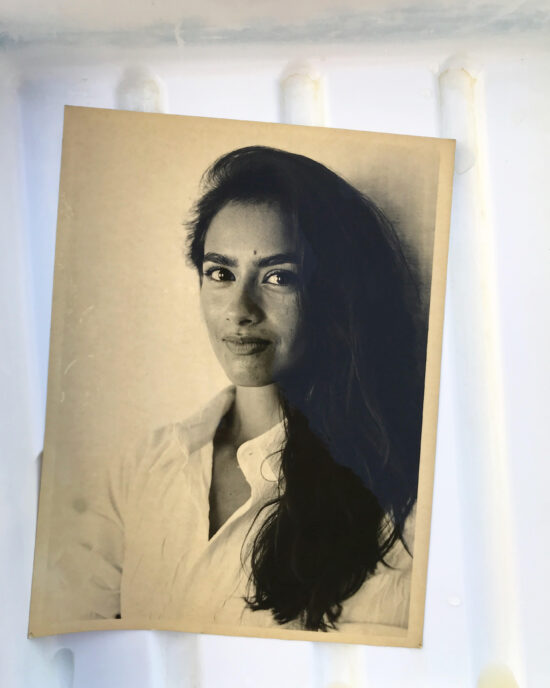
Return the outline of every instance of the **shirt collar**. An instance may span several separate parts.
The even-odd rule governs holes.
[[[280,421],[264,433],[243,443],[237,450],[237,459],[245,477],[252,487],[266,481],[277,482],[279,475],[281,452],[286,433],[284,421]],[[178,430],[178,437],[180,444],[187,455],[197,451],[212,440],[222,418],[229,410],[235,399],[235,388],[231,386],[221,391],[201,410],[179,425]]]
[[[229,410],[235,399],[235,387],[227,387],[219,393],[201,410],[179,425],[178,432],[178,437],[183,448],[190,454],[200,449],[206,444],[212,440],[221,419]]]
[[[286,434],[284,421],[281,421],[261,435],[243,443],[237,450],[237,459],[242,472],[252,488],[267,481],[272,483],[278,481],[281,459],[281,453]]]

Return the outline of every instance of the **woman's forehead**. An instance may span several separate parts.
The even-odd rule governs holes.
[[[214,252],[228,254],[245,253],[260,256],[276,253],[293,253],[297,251],[298,247],[297,239],[294,232],[290,231],[279,208],[273,204],[265,202],[239,202],[235,201],[227,204],[213,217],[206,234],[204,249],[205,253]]]

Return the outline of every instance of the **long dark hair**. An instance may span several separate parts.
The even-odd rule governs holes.
[[[303,246],[302,305],[306,331],[306,351],[299,366],[278,383],[286,426],[277,497],[264,507],[267,514],[250,547],[251,576],[247,605],[254,610],[270,610],[279,623],[296,621],[309,630],[335,629],[344,601],[358,591],[403,533],[404,523],[415,502],[418,484],[425,330],[418,326],[418,292],[393,227],[378,207],[345,180],[320,163],[300,155],[259,145],[233,151],[219,158],[203,176],[204,191],[196,206],[189,233],[188,256],[201,275],[205,238],[213,217],[228,201],[274,204]]]

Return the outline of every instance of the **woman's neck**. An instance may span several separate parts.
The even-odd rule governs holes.
[[[262,434],[281,421],[283,416],[276,385],[271,385],[260,387],[237,387],[234,405],[230,413],[229,422],[232,439],[236,447],[249,440]]]

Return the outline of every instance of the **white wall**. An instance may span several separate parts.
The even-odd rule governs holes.
[[[1,288],[1,429],[2,601],[0,659],[1,685],[64,688],[268,686],[322,687],[473,686],[490,664],[507,665],[521,686],[546,686],[548,645],[545,620],[550,613],[547,484],[550,479],[548,425],[549,414],[548,311],[550,237],[545,220],[550,210],[544,172],[549,152],[548,50],[518,38],[506,45],[496,40],[469,46],[468,56],[449,62],[457,42],[389,44],[385,46],[251,46],[152,48],[140,51],[119,48],[28,46],[6,50],[0,68]],[[37,469],[45,406],[49,325],[63,105],[117,106],[116,88],[126,66],[146,65],[161,78],[169,113],[274,121],[280,120],[279,79],[290,61],[310,56],[325,80],[326,123],[331,126],[433,136],[459,134],[459,154],[473,144],[473,162],[456,179],[453,215],[424,645],[421,650],[362,647],[148,632],[111,632],[29,640],[25,639],[36,507]],[[466,66],[474,81],[439,78],[450,67]],[[509,686],[504,668],[483,679],[493,686]]]

